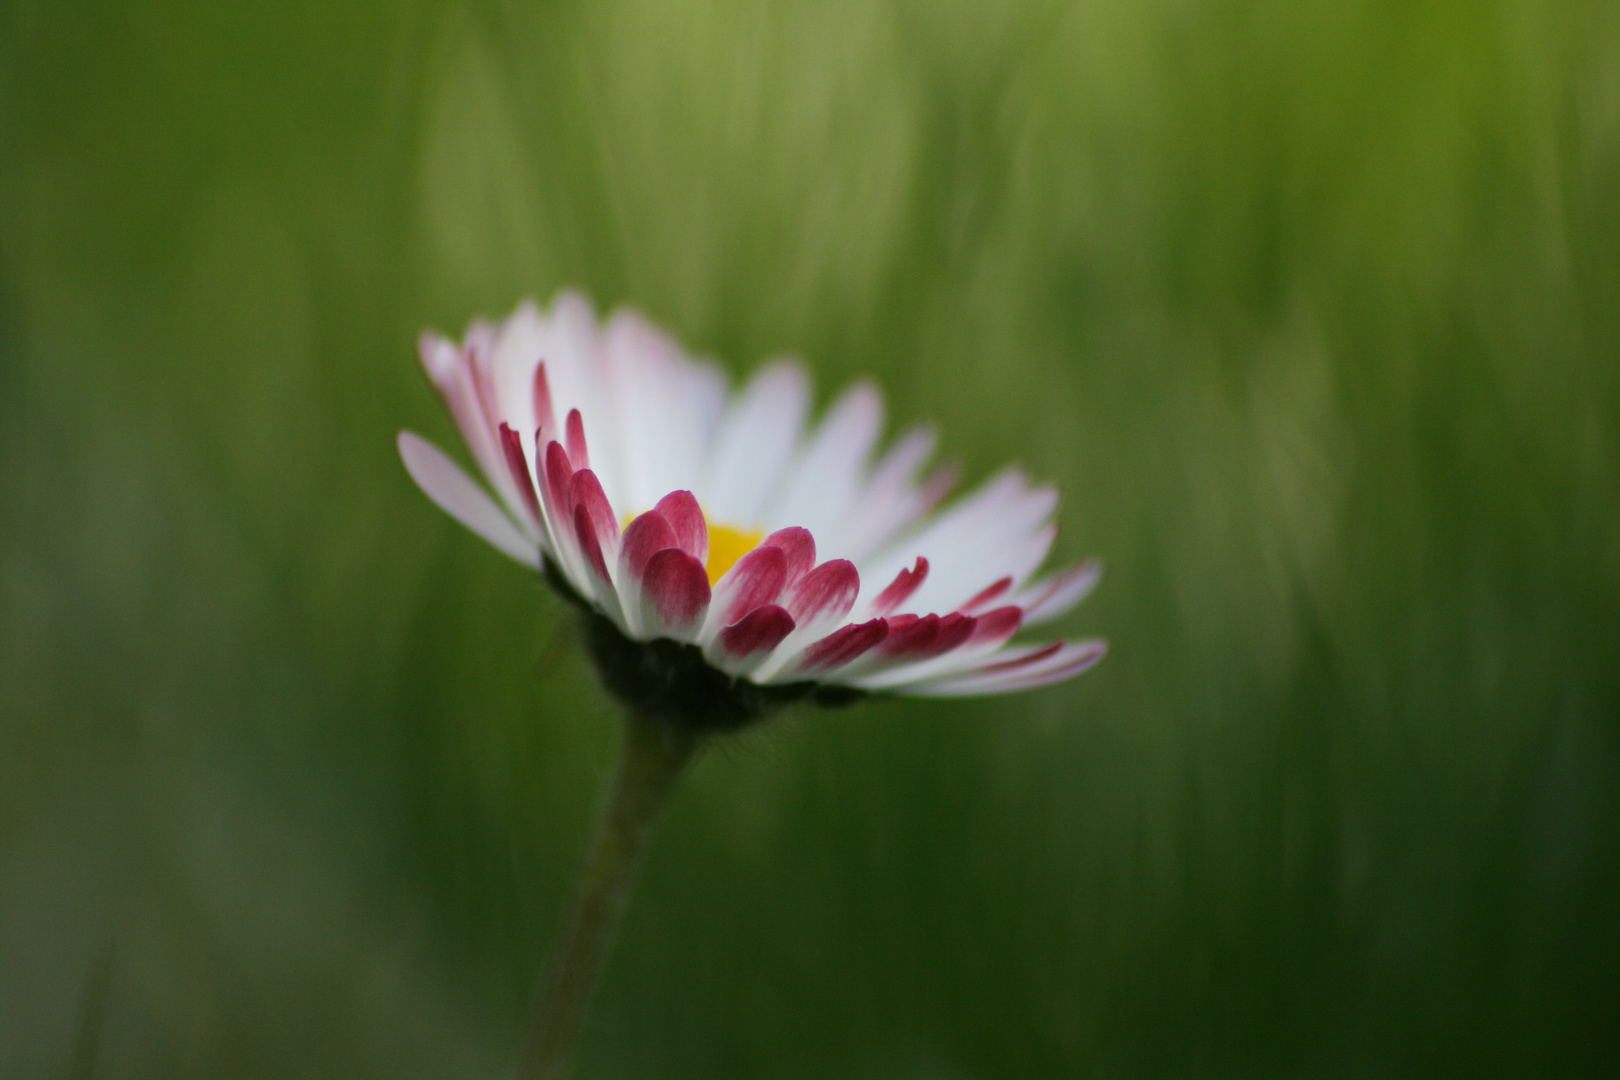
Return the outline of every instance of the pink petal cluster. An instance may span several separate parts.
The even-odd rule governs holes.
[[[535,568],[548,559],[573,589],[633,641],[666,638],[700,647],[706,662],[728,675],[766,686],[812,680],[863,689],[941,696],[1019,691],[1071,677],[1095,664],[1107,649],[1101,640],[1011,646],[1018,629],[1062,614],[1085,597],[1100,575],[1095,561],[1047,576],[1035,575],[1055,536],[1056,493],[1009,469],[936,513],[953,480],[948,469],[923,473],[936,441],[923,427],[897,438],[873,463],[883,427],[883,396],[869,383],[857,383],[840,396],[816,425],[808,426],[810,387],[802,366],[784,360],[767,365],[737,394],[715,364],[690,358],[674,341],[633,312],[620,310],[601,325],[584,297],[564,292],[546,312],[526,303],[500,325],[474,324],[462,346],[428,333],[421,341],[422,359],[496,499],[431,444],[409,431],[399,434],[399,451],[412,478],[444,510],[515,560]],[[707,569],[711,524],[764,531],[764,539],[711,585]]]

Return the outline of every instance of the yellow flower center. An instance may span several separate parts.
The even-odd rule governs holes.
[[[711,522],[708,526],[709,551],[705,568],[711,587],[739,560],[759,545],[765,536],[762,529],[741,529],[727,525],[716,525]]]
[[[764,530],[757,528],[739,528],[727,525],[716,525],[708,520],[705,513],[708,533],[709,551],[705,568],[711,587],[744,556],[758,546],[764,538]],[[626,529],[637,515],[625,513],[620,524],[621,530]]]

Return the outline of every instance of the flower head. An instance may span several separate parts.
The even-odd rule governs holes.
[[[831,701],[869,691],[945,696],[997,693],[1032,688],[1078,675],[1106,652],[1103,641],[1011,645],[1018,629],[1062,614],[1089,593],[1100,573],[1095,561],[1042,577],[1036,574],[1055,536],[1056,493],[1010,468],[942,509],[954,477],[948,468],[924,472],[936,440],[926,427],[902,435],[872,462],[882,434],[884,402],[878,389],[862,381],[845,390],[816,425],[806,427],[811,393],[803,367],[783,360],[764,367],[736,394],[716,365],[688,357],[675,342],[633,312],[619,311],[601,325],[584,297],[564,292],[546,313],[527,303],[499,326],[476,323],[461,346],[429,333],[421,339],[421,357],[496,499],[432,445],[409,431],[399,434],[399,451],[412,478],[444,510],[509,556],[539,570],[586,613],[587,642],[611,690],[643,711],[699,727],[738,726],[783,701],[809,696]]]

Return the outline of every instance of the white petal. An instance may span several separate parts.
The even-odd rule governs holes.
[[[857,561],[866,558],[930,508],[930,501],[916,483],[917,474],[933,452],[937,437],[933,429],[925,426],[913,429],[895,441],[874,468],[866,487],[848,513],[842,541],[846,557]]]
[[[809,381],[800,365],[780,360],[760,370],[729,409],[711,448],[703,484],[692,488],[712,521],[746,527],[762,524],[768,501],[777,491],[802,429],[809,402]]]
[[[844,538],[851,509],[865,485],[866,463],[881,433],[884,415],[883,395],[870,382],[856,382],[833,404],[811,438],[767,514],[767,524],[771,529],[795,525],[809,529],[817,538],[824,556],[845,557]]]
[[[525,301],[500,327],[491,344],[490,376],[501,418],[523,437],[524,443],[531,443],[537,423],[533,407],[533,374],[541,359],[543,319],[532,301]]]
[[[690,489],[698,480],[724,409],[727,386],[725,378],[714,365],[691,360],[682,353],[678,344],[634,312],[622,310],[611,316],[604,335],[603,354],[609,391],[616,407],[623,494],[615,497],[615,505],[633,513],[647,510],[671,490]]]
[[[486,493],[458,466],[433,444],[409,431],[400,431],[397,441],[399,452],[408,472],[425,494],[455,519],[510,557],[532,568],[540,566],[540,546],[536,539],[526,536]]]

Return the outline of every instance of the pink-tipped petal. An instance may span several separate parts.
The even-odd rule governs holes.
[[[696,559],[677,548],[669,548],[656,553],[647,561],[642,579],[644,602],[642,614],[647,633],[653,637],[671,637],[688,641],[701,624],[710,604],[711,593],[706,571]]]
[[[921,659],[929,655],[939,636],[941,619],[936,613],[921,617],[910,615],[893,616],[888,619],[888,634],[881,647],[882,654],[886,657],[897,660]]]
[[[1023,623],[1023,612],[1018,606],[1003,606],[992,610],[976,617],[976,625],[967,645],[978,647],[990,647],[997,646],[1011,638]]]
[[[971,614],[1002,596],[1010,589],[1013,580],[1011,576],[1004,576],[972,597],[958,608],[961,613]]]
[[[679,548],[676,534],[662,514],[655,510],[642,514],[632,521],[621,537],[620,561],[630,576],[637,580],[642,579],[649,561],[655,554],[666,549]]]
[[[574,513],[574,522],[575,534],[583,557],[602,583],[610,582],[602,547],[599,541],[597,532],[591,521],[591,515],[584,504],[576,506]]]
[[[502,421],[499,428],[501,446],[506,464],[526,508],[537,525],[543,520],[540,505],[533,480],[523,453],[521,439],[511,427]]]
[[[1041,647],[1035,647],[1020,655],[983,666],[975,670],[974,674],[985,675],[1007,673],[1032,666],[1059,652],[1065,643],[1060,640]]]
[[[467,350],[432,333],[424,333],[419,340],[419,352],[424,368],[440,393],[474,459],[501,496],[511,502],[516,502],[516,494],[507,475],[496,429],[489,424],[477,396],[471,362]]]
[[[795,526],[779,530],[766,537],[761,546],[780,548],[786,557],[786,585],[791,585],[815,565],[816,549],[812,534],[806,529]]]
[[[894,681],[892,673],[886,678],[885,673],[894,672],[903,667],[914,667],[921,662],[934,659],[963,644],[972,634],[976,621],[971,617],[953,614],[942,617],[931,614],[921,618],[905,615],[887,618],[889,633],[880,650],[883,660],[878,667],[882,669],[874,679],[879,682]]]
[[[1033,689],[1075,677],[1096,664],[1107,652],[1107,642],[1093,640],[1078,642],[1055,649],[1050,646],[1040,649],[1041,661],[1036,663],[1023,663],[1019,667],[986,674],[982,670],[962,676],[922,682],[906,688],[907,693],[928,696],[965,696],[1006,693]]]
[[[1093,559],[1052,576],[1047,580],[1034,582],[1021,589],[1014,602],[1020,602],[1026,609],[1025,621],[1030,624],[1048,621],[1061,615],[1083,600],[1095,587],[1102,574],[1101,562]]]
[[[734,660],[745,660],[755,658],[774,650],[794,629],[795,623],[791,615],[779,605],[768,605],[756,609],[738,622],[722,630],[718,639],[719,646]]]
[[[488,427],[497,430],[501,422],[501,412],[491,376],[491,354],[494,332],[487,324],[476,323],[468,329],[466,354],[471,382],[479,408]]]
[[[786,575],[786,557],[780,548],[763,546],[753,550],[739,560],[718,584],[714,614],[721,628],[735,623],[757,608],[775,602],[782,590]]]
[[[534,371],[531,391],[534,420],[537,429],[555,430],[555,420],[551,393],[544,360],[537,364]]]
[[[676,490],[661,498],[654,509],[670,524],[676,538],[676,545],[701,562],[706,562],[708,555],[708,536],[706,519],[695,497],[690,491]]]
[[[584,469],[590,466],[582,416],[578,408],[570,410],[566,420],[566,448],[570,461],[576,469]]]
[[[800,626],[817,621],[842,621],[853,607],[859,591],[859,575],[854,565],[847,560],[839,559],[826,562],[805,574],[785,590],[785,607]]]
[[[1068,647],[1069,651],[1063,655],[1061,664],[1047,664],[1040,672],[1026,677],[1023,681],[1026,688],[1050,683],[1073,677],[1084,672],[1101,660],[1108,651],[1107,641],[1093,640],[1074,643]]]
[[[1108,642],[1101,640],[1090,640],[1069,644],[1064,652],[1042,667],[1040,671],[1026,676],[1019,680],[1021,688],[1031,688],[1074,677],[1084,672],[1101,660],[1108,653]]]
[[[585,511],[599,547],[611,557],[616,557],[620,537],[617,519],[597,477],[591,469],[579,469],[570,480],[569,501],[576,511]]]
[[[540,565],[539,545],[524,534],[485,492],[437,447],[411,432],[403,430],[398,437],[398,448],[408,473],[430,499],[456,520],[476,533],[506,555],[536,569]]]
[[[848,625],[812,644],[805,652],[798,669],[801,673],[810,674],[831,672],[848,664],[883,642],[889,631],[887,622],[880,618],[865,623]]]
[[[567,504],[568,490],[565,486],[560,494],[555,491],[551,472],[547,467],[547,449],[552,441],[550,429],[540,427],[534,432],[533,451],[534,470],[543,511],[542,517],[543,531],[559,549],[558,556],[565,566],[569,562],[564,552],[573,550],[571,516],[571,506]]]
[[[760,682],[771,682],[798,671],[806,649],[844,624],[859,595],[860,579],[856,567],[849,560],[837,559],[824,563],[805,574],[784,589],[781,602],[796,620],[796,631],[781,649],[758,669],[754,676]]]
[[[918,556],[912,569],[901,569],[894,580],[874,599],[869,609],[871,614],[879,616],[887,615],[908,599],[926,580],[929,570],[929,563],[926,557]]]
[[[938,636],[925,655],[930,657],[943,655],[966,643],[974,633],[978,619],[958,613],[951,613],[941,619]]]
[[[547,503],[553,508],[554,512],[566,518],[571,504],[568,499],[574,469],[565,450],[559,442],[552,440],[546,445],[544,461],[544,491]]]
[[[1021,620],[1021,610],[1014,606],[1005,606],[975,617],[954,613],[941,620],[939,635],[931,645],[897,661],[876,666],[867,665],[854,681],[867,689],[894,689],[922,683],[935,683],[967,676],[990,654],[1001,647],[1018,630]]]

